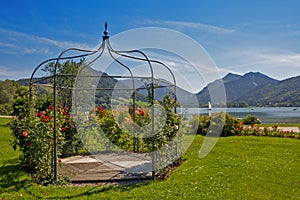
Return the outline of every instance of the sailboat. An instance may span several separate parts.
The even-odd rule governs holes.
[[[208,110],[212,110],[212,106],[210,102],[208,102]]]

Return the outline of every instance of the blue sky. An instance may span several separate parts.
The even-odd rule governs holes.
[[[30,76],[33,68],[45,59],[55,57],[65,48],[72,47],[92,48],[101,42],[104,21],[108,21],[110,36],[127,30],[144,27],[162,27],[179,31],[191,37],[204,47],[219,68],[222,76],[229,72],[243,74],[252,71],[258,71],[280,80],[295,76],[300,75],[300,1],[285,0],[281,1],[272,0],[268,1],[263,0],[257,1],[246,0],[242,1],[230,0],[223,1],[205,0],[185,1],[167,0],[157,1],[129,0],[125,1],[75,0],[53,1],[42,0],[11,0],[7,1],[1,0],[0,25],[0,80],[9,79],[17,79]]]

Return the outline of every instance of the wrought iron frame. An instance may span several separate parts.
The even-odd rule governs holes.
[[[140,77],[134,76],[130,68],[120,61],[114,54],[118,56],[125,57],[130,59],[142,61],[146,62],[151,72],[151,76],[146,78],[149,78],[151,81],[150,89],[151,87],[151,93],[154,94],[155,87],[154,86],[155,79],[152,65],[153,63],[158,64],[165,68],[171,74],[173,81],[172,86],[175,100],[176,102],[176,80],[174,75],[171,69],[166,65],[160,61],[156,60],[149,59],[147,55],[143,51],[139,50],[121,50],[123,51],[113,49],[110,43],[107,29],[108,27],[107,22],[105,22],[105,27],[104,34],[102,37],[102,42],[100,46],[97,50],[91,50],[76,48],[68,48],[62,51],[57,58],[48,59],[39,64],[33,71],[30,80],[29,90],[30,92],[30,100],[32,97],[32,90],[34,86],[42,80],[53,78],[53,85],[50,86],[53,88],[54,122],[54,127],[53,138],[54,142],[53,147],[53,175],[56,182],[58,181],[58,171],[57,148],[57,109],[57,88],[58,90],[57,82],[57,78],[61,76],[74,76],[70,74],[60,74],[57,72],[59,64],[61,60],[65,60],[78,58],[90,56],[99,53],[99,54],[91,63],[100,58],[104,51],[106,46],[110,57],[120,65],[126,69],[127,69],[130,75],[125,78],[132,78],[133,104],[135,110],[135,98],[136,100],[135,91],[136,91],[134,78],[144,78],[146,77]],[[37,71],[43,66],[50,62],[55,62],[54,70],[53,75],[34,81],[34,77]],[[152,147],[154,147],[154,106],[151,107],[152,114],[151,116],[152,130]],[[152,179],[155,180],[154,161],[154,154],[153,152],[151,157],[152,161]],[[74,51],[79,53],[78,55],[70,56],[64,56],[67,52]],[[125,76],[112,76],[107,77],[114,78],[124,78]],[[129,55],[133,53],[139,54],[141,57]],[[153,106],[154,95],[152,95],[151,103]],[[101,91],[106,89],[100,88]],[[174,108],[176,113],[176,106],[175,108]]]

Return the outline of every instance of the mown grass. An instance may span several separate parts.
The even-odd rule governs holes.
[[[256,137],[232,137],[220,138],[217,144],[210,154],[203,159],[198,158],[198,153],[204,137],[200,136],[196,137],[194,142],[184,156],[186,160],[172,175],[167,181],[156,181],[138,185],[108,186],[103,186],[100,184],[97,186],[40,186],[31,182],[29,176],[19,168],[18,163],[19,152],[14,151],[8,142],[11,138],[9,129],[5,125],[9,120],[0,119],[0,198],[5,199],[119,199],[300,199],[300,140],[284,138]]]

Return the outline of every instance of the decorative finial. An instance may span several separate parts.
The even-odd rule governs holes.
[[[103,40],[104,41],[109,38],[108,33],[108,29],[107,31],[108,25],[106,21],[105,24],[105,29],[103,33],[105,34],[102,36]]]
[[[108,34],[108,30],[107,32],[108,25],[106,21],[105,24],[105,28],[104,35],[107,36]]]

